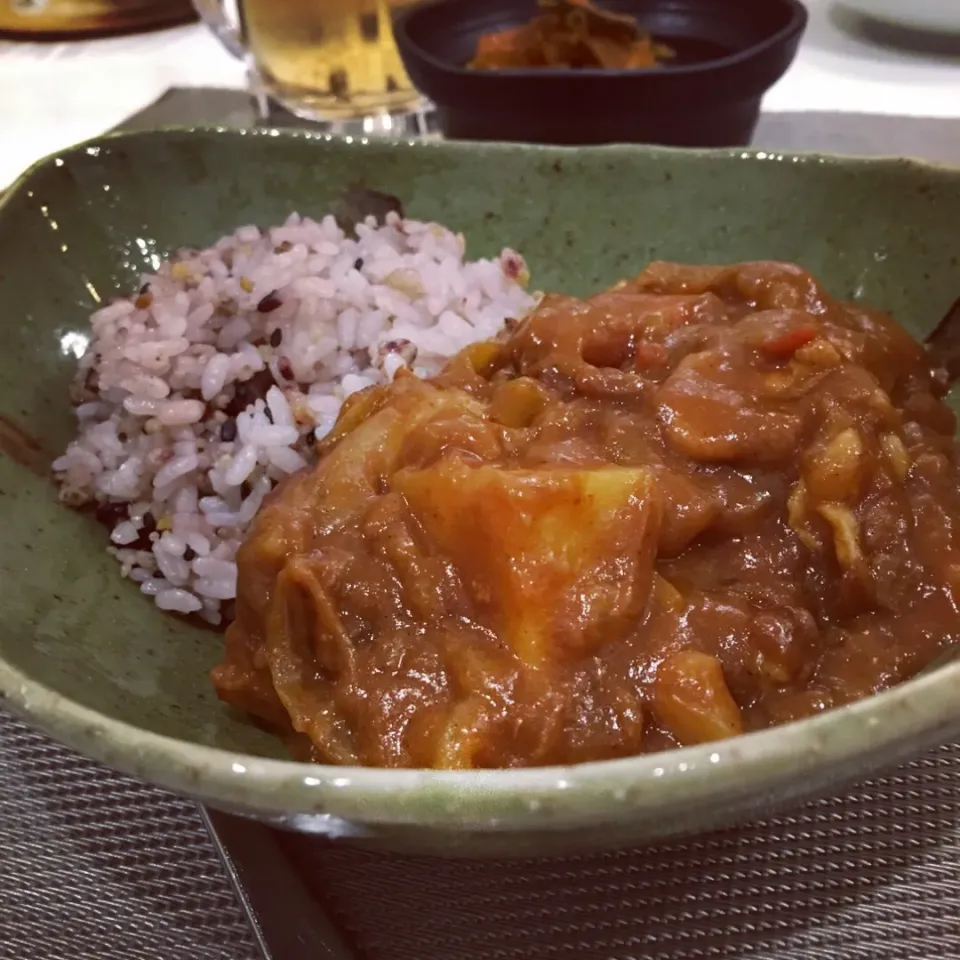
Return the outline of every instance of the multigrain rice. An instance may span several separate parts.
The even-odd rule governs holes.
[[[534,302],[525,289],[527,269],[520,255],[507,249],[495,260],[464,260],[464,238],[441,226],[388,215],[383,225],[367,219],[349,238],[329,215],[319,222],[294,214],[283,225],[264,230],[246,225],[203,251],[184,250],[142,280],[138,294],[112,302],[92,315],[92,332],[71,391],[79,426],[78,436],[53,466],[63,501],[74,507],[91,506],[110,531],[111,548],[122,569],[158,607],[220,623],[236,593],[235,553],[266,495],[279,480],[311,463],[314,442],[329,432],[347,395],[390,379],[404,366],[425,377],[466,344],[498,334],[506,320],[524,315]]]

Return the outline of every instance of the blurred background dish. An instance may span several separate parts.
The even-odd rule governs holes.
[[[34,36],[52,34],[61,35],[123,32],[161,27],[189,21],[195,16],[191,3],[187,0],[0,0],[0,32]]]
[[[468,68],[482,36],[528,23],[539,12],[535,0],[436,0],[402,10],[395,21],[396,43],[414,85],[437,106],[440,130],[449,138],[568,144],[636,142],[683,146],[730,146],[748,143],[758,118],[762,96],[792,64],[808,16],[798,0],[610,0],[603,8],[616,13],[632,15],[653,40],[672,49],[674,55],[652,69],[576,69],[544,67],[479,71]]]
[[[677,52],[665,44],[659,43],[640,24],[635,14],[616,12],[587,0],[539,0],[539,10],[525,23],[481,34],[473,58],[466,64],[472,69],[521,69],[529,67],[581,69],[650,69],[674,58]]]
[[[840,0],[841,6],[863,16],[897,26],[926,31],[956,34],[960,37],[960,0]]]

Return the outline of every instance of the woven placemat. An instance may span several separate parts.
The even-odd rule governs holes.
[[[245,915],[236,898],[195,804],[119,775],[66,750],[0,710],[0,960],[255,960],[261,957]]]
[[[943,746],[886,778],[873,780],[843,796],[827,798],[775,819],[681,841],[599,856],[523,862],[462,862],[387,856],[311,842],[287,842],[287,851],[333,916],[344,926],[365,960],[781,960],[957,960],[960,956],[960,746]]]

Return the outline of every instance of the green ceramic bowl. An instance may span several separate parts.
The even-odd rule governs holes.
[[[949,666],[858,705],[782,728],[683,751],[567,768],[455,773],[336,768],[289,763],[276,742],[221,706],[206,676],[220,654],[221,638],[162,614],[119,577],[97,524],[58,505],[47,467],[74,430],[66,389],[73,373],[75,337],[97,302],[130,287],[154,257],[180,246],[205,244],[244,222],[275,223],[293,209],[314,214],[328,210],[351,181],[400,195],[412,215],[442,221],[465,233],[474,253],[492,253],[507,243],[525,251],[538,287],[583,293],[638,270],[651,258],[717,262],[759,258],[795,259],[820,275],[834,292],[885,307],[919,336],[928,331],[960,291],[960,172],[903,160],[862,161],[743,152],[678,152],[628,147],[581,149],[337,141],[272,132],[174,131],[122,136],[80,146],[33,168],[0,204],[0,305],[4,336],[0,359],[0,694],[13,709],[66,744],[120,769],[224,808],[271,822],[399,850],[456,855],[528,855],[622,845],[717,825],[847,781],[960,732],[959,665]]]

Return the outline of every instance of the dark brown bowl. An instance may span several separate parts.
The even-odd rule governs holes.
[[[788,70],[807,22],[807,11],[798,0],[605,0],[603,7],[634,16],[655,38],[673,47],[678,56],[657,68],[646,70],[559,69],[545,68],[475,71],[464,66],[473,57],[480,35],[525,23],[537,13],[536,0],[430,0],[402,11],[395,21],[396,40],[406,69],[417,88],[436,104],[441,129],[448,138],[570,144],[636,142],[678,146],[734,146],[749,143],[758,118],[763,94]]]

